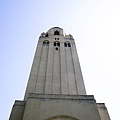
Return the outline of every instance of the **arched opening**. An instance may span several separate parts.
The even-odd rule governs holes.
[[[65,42],[64,45],[64,47],[71,47],[70,43],[69,42]]]
[[[43,46],[49,46],[49,41],[43,41]]]
[[[59,47],[60,46],[60,42],[56,41],[54,42],[54,46],[58,46]]]
[[[54,35],[60,35],[59,31],[56,30],[54,33]]]

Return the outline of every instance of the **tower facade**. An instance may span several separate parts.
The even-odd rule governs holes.
[[[50,94],[59,94],[78,95],[85,95],[86,93],[82,75],[80,67],[76,49],[74,40],[72,36],[73,35],[65,35],[63,29],[56,27],[49,29],[47,33],[42,33],[39,39],[35,55],[31,71],[25,96],[25,100],[26,99],[29,93],[33,93]]]
[[[76,48],[74,39],[72,35],[66,35],[63,29],[58,27],[54,27],[50,29],[45,33],[43,32],[40,36],[38,42],[37,47],[34,58],[27,86],[24,99],[23,101],[15,101],[10,117],[10,120],[87,120],[85,119],[94,120],[110,120],[107,110],[104,104],[101,103],[97,104],[94,98],[94,96],[90,95],[86,95],[86,92],[82,75]]]

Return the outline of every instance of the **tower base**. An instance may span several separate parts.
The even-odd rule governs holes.
[[[28,98],[27,101],[15,101],[9,120],[110,120],[107,110],[104,104],[103,103],[99,104],[97,104],[95,100],[93,95],[47,95],[30,93]]]

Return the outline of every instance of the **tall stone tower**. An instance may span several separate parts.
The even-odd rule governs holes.
[[[54,27],[50,29],[45,33],[42,33],[40,37],[39,38],[36,51],[33,62],[32,67],[27,86],[24,99],[25,100],[21,101],[16,100],[13,106],[11,114],[9,120],[88,120],[86,119],[93,120],[110,120],[107,110],[104,104],[105,103],[96,103],[96,102],[93,95],[86,95],[86,92],[82,75],[76,48],[74,39],[72,35],[66,35],[63,29],[58,27]]]

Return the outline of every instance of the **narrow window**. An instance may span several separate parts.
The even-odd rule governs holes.
[[[54,42],[54,46],[56,46],[56,42]]]
[[[46,43],[46,42],[44,40],[43,45],[44,47]]]
[[[47,37],[48,37],[48,33],[44,36]]]
[[[59,31],[56,30],[54,33],[54,35],[60,35]]]
[[[49,42],[47,40],[46,45],[47,46],[49,46]]]
[[[64,43],[64,46],[67,47],[67,43]]]
[[[71,47],[70,44],[71,43],[68,43],[68,47]]]
[[[60,43],[58,41],[57,46],[60,46]]]

